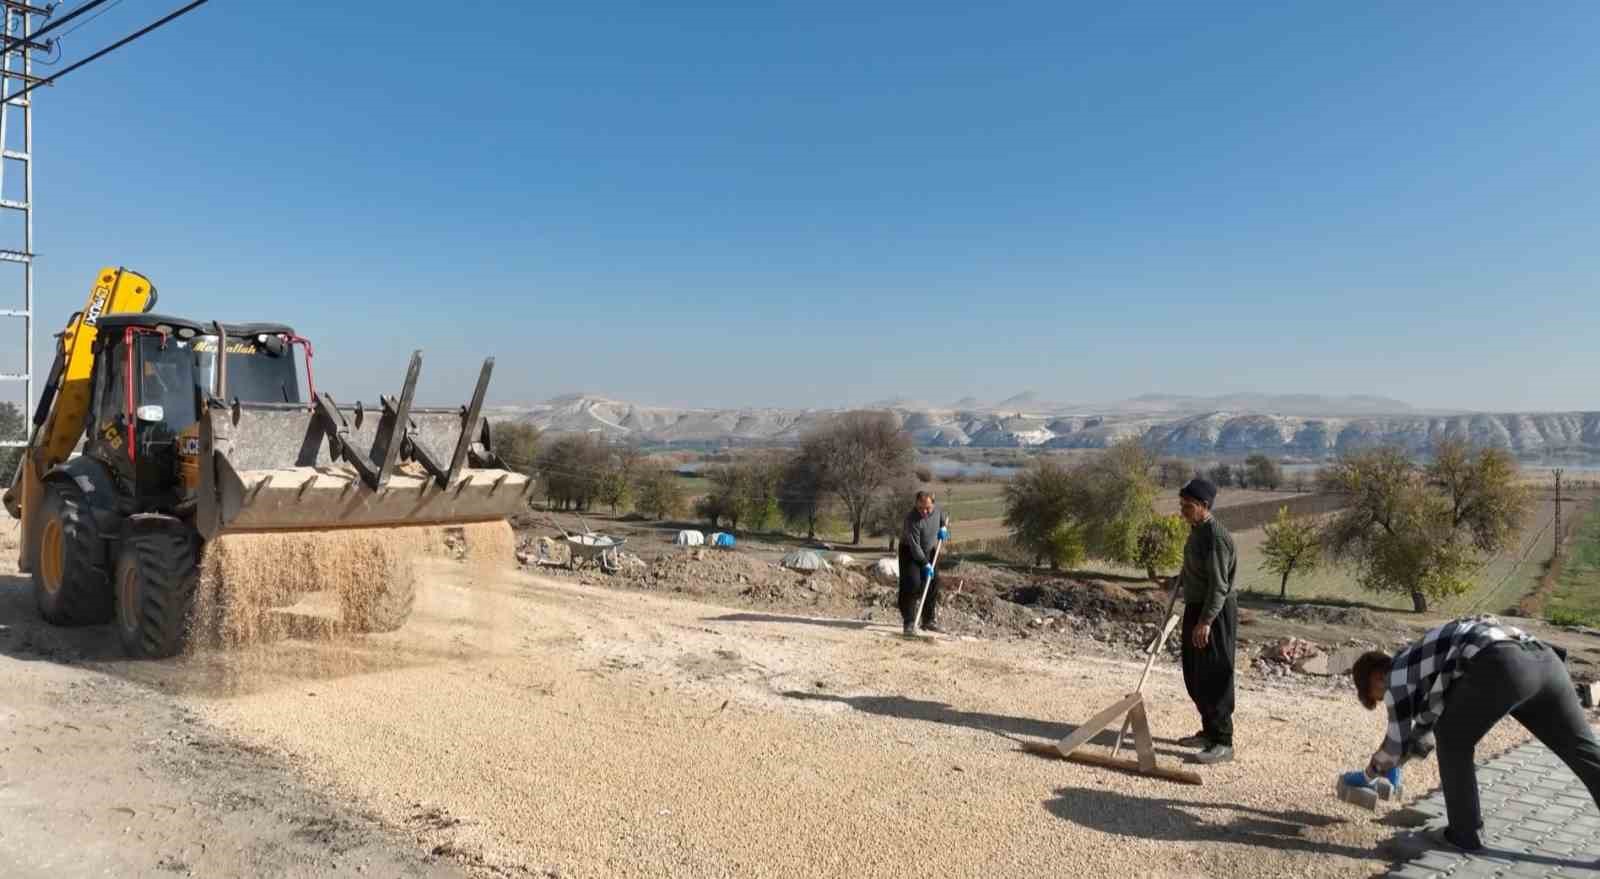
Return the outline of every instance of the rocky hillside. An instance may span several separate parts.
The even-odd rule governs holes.
[[[1147,398],[1085,412],[1025,410],[1016,397],[997,407],[930,408],[927,404],[886,406],[922,446],[933,447],[1098,449],[1125,437],[1140,437],[1166,453],[1186,456],[1239,455],[1257,452],[1315,458],[1365,446],[1396,443],[1420,452],[1438,438],[1449,437],[1499,446],[1528,457],[1600,456],[1600,412],[1441,415],[1414,413],[1342,415],[1286,414],[1257,411],[1141,412],[1140,401],[1157,409],[1182,408],[1184,398]],[[610,438],[635,437],[647,443],[708,444],[786,444],[833,415],[835,410],[763,408],[755,409],[696,409],[641,406],[591,395],[569,395],[529,407],[499,407],[494,418],[527,422],[552,433],[597,432]],[[1323,398],[1294,398],[1304,406]]]

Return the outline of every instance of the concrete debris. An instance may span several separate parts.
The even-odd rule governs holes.
[[[1300,638],[1287,638],[1277,640],[1265,646],[1259,656],[1268,662],[1280,665],[1294,666],[1323,652],[1318,645]]]

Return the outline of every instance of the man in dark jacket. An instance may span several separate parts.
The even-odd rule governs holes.
[[[1181,631],[1182,667],[1186,687],[1201,717],[1202,729],[1179,743],[1205,749],[1191,759],[1204,765],[1232,761],[1235,660],[1238,620],[1237,600],[1234,589],[1237,562],[1234,542],[1228,531],[1211,516],[1217,491],[1213,483],[1197,477],[1180,490],[1180,514],[1191,526],[1179,579],[1185,607]]]
[[[914,506],[903,523],[898,555],[899,569],[899,588],[898,601],[906,636],[914,635],[919,623],[923,630],[937,632],[936,611],[939,594],[939,583],[932,562],[933,554],[939,540],[947,540],[949,535],[944,515],[936,506],[932,493],[920,490],[915,497]],[[914,618],[926,584],[927,594],[920,621]]]

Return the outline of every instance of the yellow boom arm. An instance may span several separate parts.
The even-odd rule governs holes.
[[[22,520],[22,556],[18,563],[23,572],[30,570],[30,548],[37,505],[42,497],[42,477],[67,459],[83,434],[91,394],[90,381],[93,363],[92,349],[99,319],[102,315],[121,312],[147,313],[157,300],[154,288],[147,278],[129,269],[105,267],[99,272],[84,310],[74,314],[61,334],[54,361],[34,415],[33,430],[10,488],[4,493],[4,505],[11,515]]]

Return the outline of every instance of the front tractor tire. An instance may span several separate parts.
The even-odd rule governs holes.
[[[115,570],[116,624],[124,650],[132,657],[155,659],[172,657],[182,652],[189,646],[193,630],[192,615],[198,583],[198,539],[193,530],[177,522],[144,525],[131,532],[124,540]]]
[[[54,625],[73,626],[102,624],[112,619],[114,604],[107,564],[107,547],[97,528],[85,494],[70,482],[53,480],[46,483],[39,513],[41,520],[37,550],[33,555],[32,583],[39,612],[46,621]]]

